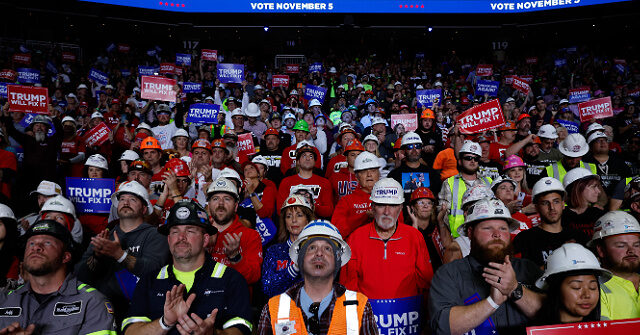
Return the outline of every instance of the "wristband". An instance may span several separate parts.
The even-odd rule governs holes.
[[[126,258],[128,256],[128,252],[126,251],[125,250],[123,254],[117,261],[118,263],[122,263]]]
[[[235,263],[239,261],[240,261],[241,257],[241,255],[239,252],[237,255],[231,258],[229,258],[229,261],[233,263]]]
[[[159,324],[162,329],[166,331],[170,330],[172,327],[168,325],[164,322],[164,314],[159,320]]]
[[[494,300],[493,300],[491,296],[490,296],[486,299],[489,304],[490,304],[493,309],[497,310],[500,306],[501,305],[496,304]]]

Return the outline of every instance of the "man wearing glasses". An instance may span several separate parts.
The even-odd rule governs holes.
[[[491,178],[483,176],[478,172],[479,168],[479,161],[482,151],[480,144],[470,141],[466,141],[462,146],[458,154],[458,168],[459,174],[448,178],[443,185],[438,195],[440,203],[446,207],[449,211],[448,219],[449,223],[449,227],[454,237],[458,237],[457,228],[464,223],[464,214],[461,208],[462,197],[467,189],[476,185],[483,184],[489,187],[492,181]]]
[[[401,165],[396,168],[389,173],[388,177],[394,179],[403,186],[405,204],[409,203],[412,192],[419,187],[427,187],[436,190],[440,188],[441,182],[439,176],[441,175],[424,163],[421,159],[423,144],[420,136],[414,132],[407,132],[402,138],[400,156],[402,161]]]
[[[293,286],[283,294],[271,298],[262,311],[258,327],[258,334],[263,335],[305,334],[320,335],[328,334],[367,335],[379,333],[371,307],[366,296],[360,293],[349,290],[335,281],[339,269],[348,262],[351,256],[351,248],[342,238],[338,230],[327,220],[314,220],[304,228],[289,250],[290,257],[300,269],[304,281]]]

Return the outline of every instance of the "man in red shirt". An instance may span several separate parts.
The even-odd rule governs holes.
[[[357,180],[354,171],[354,163],[357,156],[365,150],[364,147],[359,140],[355,139],[345,146],[344,153],[346,159],[347,167],[333,174],[328,178],[333,188],[334,198],[334,202],[336,203],[343,197],[352,193],[357,186]]]
[[[249,285],[257,282],[261,275],[261,268],[263,259],[261,239],[257,231],[243,225],[236,213],[239,201],[239,197],[237,189],[233,182],[225,178],[219,178],[213,181],[207,190],[207,210],[212,220],[212,225],[218,229],[218,235],[212,238],[209,247],[209,251],[216,262],[229,266],[241,273]]]
[[[283,175],[287,175],[288,170],[295,167],[296,162],[295,158],[296,158],[297,149],[302,142],[306,142],[310,132],[308,123],[303,120],[298,120],[293,128],[296,141],[296,143],[288,147],[283,150],[281,162],[280,169]],[[318,149],[312,146],[313,149],[316,153],[316,159],[315,168],[321,169],[322,165],[321,164],[320,153]]]
[[[352,193],[341,198],[338,202],[333,213],[332,221],[345,239],[355,230],[359,227],[371,221],[373,215],[371,209],[371,191],[374,185],[380,178],[380,163],[375,154],[366,151],[359,154],[355,161],[354,166],[355,175],[359,186]]]
[[[316,148],[312,147],[308,142],[304,141],[296,151],[297,173],[288,177],[284,178],[279,188],[277,203],[277,208],[281,208],[283,203],[289,195],[299,189],[307,190],[312,195],[312,199],[315,214],[322,218],[331,218],[334,207],[332,187],[329,180],[318,175],[314,174],[314,167],[316,163],[320,158]]]
[[[383,303],[389,308],[389,302],[383,302],[379,300],[396,300],[398,305],[410,300],[414,302],[414,308],[411,312],[421,313],[420,302],[421,298],[429,288],[433,272],[430,262],[429,253],[423,236],[416,228],[405,224],[398,224],[398,219],[402,211],[404,200],[404,192],[400,183],[390,178],[384,178],[377,182],[372,189],[371,197],[374,216],[374,221],[355,230],[349,237],[347,241],[352,251],[352,257],[341,273],[340,281],[350,290],[357,290],[370,298],[374,314],[380,314]]]
[[[504,151],[514,142],[516,135],[517,128],[511,121],[507,121],[505,125],[499,128],[499,141],[490,144],[489,159],[497,163],[501,164],[504,159]]]
[[[83,138],[77,134],[76,130],[77,124],[76,120],[72,117],[66,115],[62,120],[63,136],[63,140],[61,144],[61,153],[58,162],[63,170],[63,174],[66,176],[75,177],[83,177],[83,164],[85,157],[85,143]]]
[[[344,153],[343,154],[337,153],[334,157],[330,159],[326,169],[325,178],[330,179],[333,174],[338,172],[346,167],[346,157]],[[346,127],[341,127],[341,130],[336,138],[336,142],[341,148],[345,148],[348,144],[350,142],[357,139],[357,133],[352,127],[348,126]]]

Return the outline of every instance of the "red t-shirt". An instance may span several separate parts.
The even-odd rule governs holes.
[[[504,157],[504,153],[506,150],[510,145],[504,145],[498,142],[493,142],[495,143],[490,143],[489,159],[500,164],[502,164],[504,160],[507,157]]]
[[[325,176],[329,180],[333,174],[338,172],[347,166],[346,160],[346,156],[339,154],[330,159],[328,164],[327,165]]]
[[[292,187],[301,185],[312,193],[315,201],[315,211],[316,215],[323,218],[331,218],[334,207],[332,186],[327,179],[314,174],[309,179],[304,179],[297,174],[283,179],[279,187],[277,204],[277,208],[281,208],[283,202],[287,199],[290,194]]]
[[[281,172],[284,174],[291,168],[296,167],[296,152],[297,144],[293,144],[283,150],[283,152],[280,167]],[[321,169],[322,165],[321,164],[321,156],[317,148],[313,147],[314,152],[316,153],[316,157],[315,166],[316,168]]]
[[[347,169],[343,169],[338,172],[333,174],[329,179],[333,189],[334,197],[334,202],[338,202],[341,198],[347,195],[352,193],[358,185],[358,182],[354,173],[351,172]]]
[[[15,154],[6,150],[0,149],[0,169],[9,169],[17,172],[17,162]],[[9,183],[2,181],[0,184],[0,192],[6,196],[7,198],[11,199],[11,188]]]

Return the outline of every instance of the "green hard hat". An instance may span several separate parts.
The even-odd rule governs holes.
[[[293,128],[294,132],[296,130],[306,131],[304,132],[310,132],[308,123],[306,121],[302,120],[298,120]]]
[[[334,111],[329,115],[329,119],[335,124],[333,125],[337,125],[343,121],[341,120],[342,112],[340,111]]]

